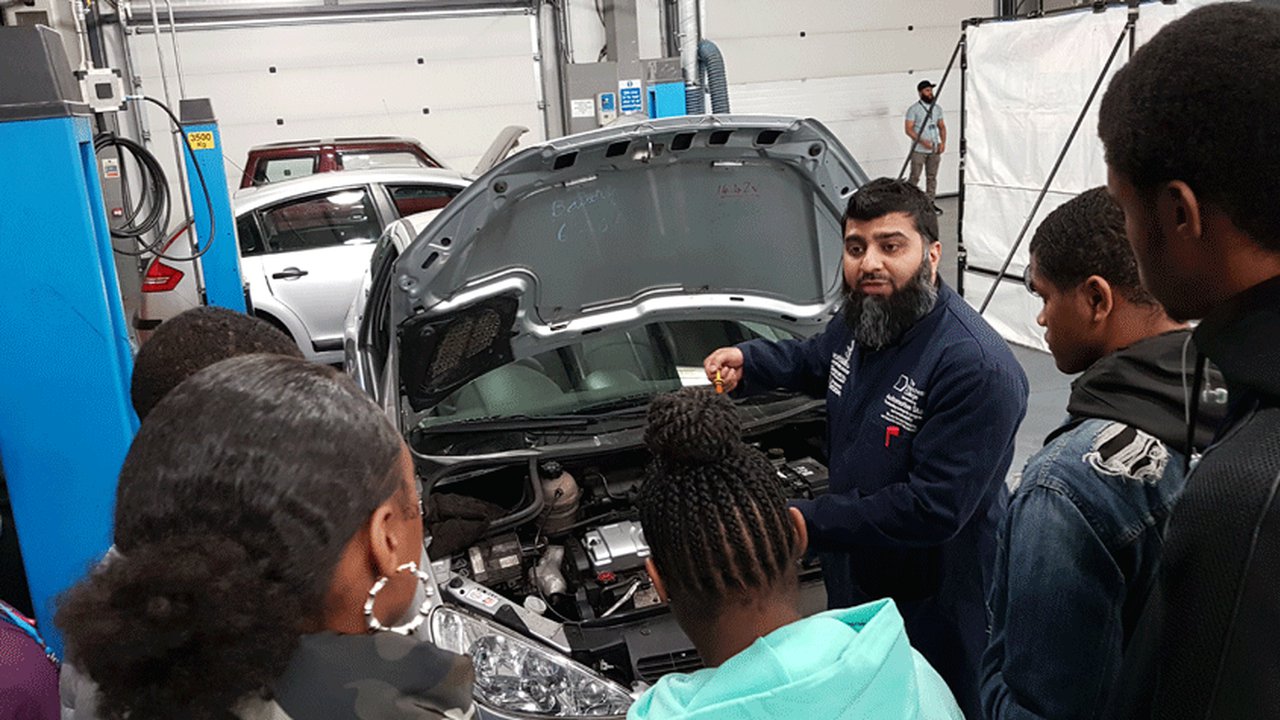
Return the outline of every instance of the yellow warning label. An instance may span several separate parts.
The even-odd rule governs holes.
[[[200,131],[196,132],[191,132],[187,133],[187,138],[192,150],[205,150],[214,149],[216,146],[213,132],[207,131]]]

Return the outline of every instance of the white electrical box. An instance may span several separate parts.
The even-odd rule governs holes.
[[[75,75],[79,79],[85,101],[95,113],[114,112],[124,108],[124,87],[120,71],[112,68],[104,68],[76,71]]]

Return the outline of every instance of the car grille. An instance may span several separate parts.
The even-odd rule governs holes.
[[[636,665],[637,673],[644,682],[652,684],[665,675],[674,672],[692,672],[704,667],[703,662],[695,650],[686,650],[681,652],[648,656],[637,660]]]

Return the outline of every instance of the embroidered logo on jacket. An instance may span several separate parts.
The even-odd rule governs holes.
[[[1097,472],[1106,476],[1121,477],[1152,484],[1162,479],[1169,457],[1169,451],[1161,441],[1145,432],[1121,423],[1112,423],[1107,426],[1095,437],[1092,450],[1083,456],[1083,460]]]
[[[829,376],[829,392],[840,397],[850,374],[851,358],[857,341],[851,341],[844,353],[833,353],[831,360]]]
[[[904,432],[917,433],[924,417],[923,400],[926,393],[919,389],[913,379],[904,374],[898,380],[893,387],[892,391],[885,396],[886,411],[880,416],[883,420],[901,427]]]

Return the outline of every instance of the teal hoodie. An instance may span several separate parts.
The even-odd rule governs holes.
[[[891,599],[884,599],[852,608],[830,611],[786,625],[760,639],[716,668],[665,676],[630,708],[627,720],[759,720],[785,718],[808,720],[964,720],[948,687],[922,656],[910,647],[900,615]]]

